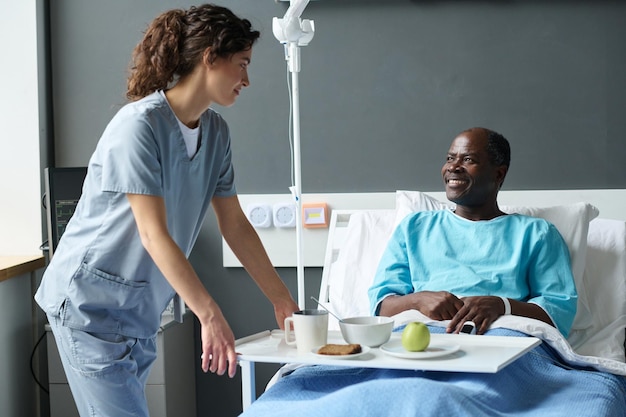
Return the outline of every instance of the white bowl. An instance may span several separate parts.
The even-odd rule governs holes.
[[[360,317],[345,318],[339,322],[340,330],[345,341],[352,344],[359,344],[371,347],[377,347],[387,342],[390,338],[395,320],[389,317],[377,316],[362,316]]]

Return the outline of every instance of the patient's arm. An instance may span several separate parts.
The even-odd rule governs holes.
[[[447,320],[452,319],[455,315],[463,306],[463,301],[458,298],[449,292],[443,291],[434,292],[432,291],[422,291],[404,295],[395,295],[384,298],[380,305],[379,315],[384,316],[392,316],[406,310],[414,309],[435,320]]]

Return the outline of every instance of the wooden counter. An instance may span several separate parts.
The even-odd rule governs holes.
[[[0,256],[0,282],[7,280],[13,277],[29,273],[41,268],[45,267],[45,258],[40,255],[27,255],[23,256]]]

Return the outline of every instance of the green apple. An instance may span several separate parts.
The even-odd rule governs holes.
[[[417,352],[424,351],[428,346],[430,342],[430,332],[427,326],[421,322],[409,322],[406,326],[402,333],[401,340],[404,349],[411,352]]]

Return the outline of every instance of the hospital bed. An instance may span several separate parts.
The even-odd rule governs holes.
[[[553,223],[561,233],[570,250],[573,273],[579,295],[578,307],[571,333],[566,340],[557,330],[540,321],[516,316],[504,316],[495,321],[487,335],[470,337],[510,336],[539,338],[542,343],[497,372],[491,373],[422,370],[417,360],[414,370],[345,366],[338,360],[336,364],[304,365],[295,361],[282,367],[259,398],[244,409],[243,416],[337,416],[360,415],[428,416],[443,415],[468,416],[533,416],[537,415],[626,416],[626,190],[561,190],[557,191],[502,191],[498,202],[503,210],[541,217]],[[330,310],[343,317],[369,315],[367,291],[387,241],[398,222],[410,212],[450,207],[443,193],[423,193],[415,191],[396,191],[394,209],[349,209],[333,210],[331,218],[319,299]],[[441,331],[440,323],[433,322],[415,310],[394,316],[397,334],[408,321],[425,321],[434,333]],[[338,330],[338,323],[330,317],[329,322],[330,331]]]

